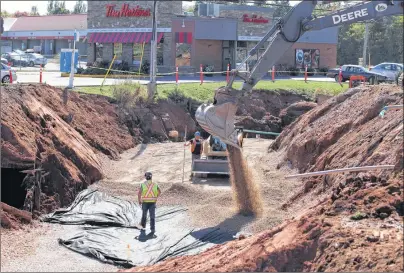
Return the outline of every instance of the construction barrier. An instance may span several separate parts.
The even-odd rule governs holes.
[[[350,76],[349,83],[349,88],[352,88],[352,82],[358,80],[362,81],[363,85],[365,85],[366,78],[363,76],[359,76],[359,75],[357,76]]]
[[[42,83],[42,65],[40,65],[40,72],[39,83]]]
[[[200,64],[200,83],[202,86],[203,82],[203,76],[204,78],[203,74],[204,76],[203,71],[203,66],[204,65]]]
[[[137,71],[128,71],[112,69],[111,67],[107,68],[101,68],[97,67],[87,66],[87,68],[95,68],[102,71],[105,71],[105,74],[88,75],[82,74],[75,74],[74,77],[99,78],[106,78],[125,79],[129,80],[140,79],[147,80],[150,76],[146,74],[141,74]],[[175,68],[175,72],[157,73],[157,77],[171,76],[175,76],[175,80],[176,84],[180,84],[180,75],[182,76],[199,77],[200,84],[204,84],[204,75],[207,74],[213,75],[212,74],[222,75],[226,72],[226,79],[222,79],[230,82],[230,65],[228,66],[226,71],[206,72],[203,71],[203,64],[201,70],[201,65],[199,71],[193,72],[179,72],[179,68],[177,65]],[[276,71],[276,67],[274,65],[271,70],[268,71],[266,76],[272,77],[269,79],[275,82],[278,73],[283,73],[289,77],[298,76],[304,76],[304,81],[309,83],[310,79],[307,71],[308,67],[307,67],[302,71]],[[48,70],[42,67],[38,70],[33,70],[17,71],[17,75],[39,75],[39,83],[43,82],[44,73],[50,73],[61,72],[58,70]],[[61,73],[61,77],[69,77],[70,73]],[[238,72],[245,73],[248,71],[241,70]],[[321,72],[321,75],[324,76],[324,72]],[[114,72],[116,74],[111,74],[110,72]],[[195,79],[188,79],[190,80],[196,80]],[[29,81],[32,82],[37,82],[35,81]],[[293,75],[289,74],[293,73]]]
[[[230,66],[231,65],[227,64],[226,78],[226,82],[229,83],[230,77]]]
[[[11,85],[13,82],[13,77],[11,67],[9,70],[9,79]]]
[[[304,79],[307,84],[307,70],[308,66],[306,64],[305,68]]]

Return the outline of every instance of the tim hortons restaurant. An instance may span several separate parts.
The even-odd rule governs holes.
[[[199,71],[200,64],[214,66],[214,71],[225,71],[228,64],[233,68],[246,57],[249,50],[255,46],[279,18],[273,18],[273,8],[239,5],[227,5],[210,3],[206,4],[198,4],[197,14],[188,15],[182,13],[182,1],[158,1],[157,24],[158,37],[157,64],[159,73],[175,71],[175,67],[179,66],[179,71],[194,72]],[[88,1],[87,27],[88,49],[88,62],[101,61],[111,61],[115,54],[117,62],[127,62],[130,66],[139,67],[143,54],[143,60],[150,60],[150,55],[152,32],[152,9],[153,1]],[[302,68],[307,64],[310,68],[336,67],[336,60],[338,27],[325,30],[305,33],[291,49],[284,55],[279,64]],[[259,53],[246,64],[246,69],[255,63],[259,55],[264,51],[264,46]]]

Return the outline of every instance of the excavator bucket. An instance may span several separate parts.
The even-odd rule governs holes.
[[[195,117],[197,121],[204,130],[212,135],[220,138],[225,144],[240,148],[237,139],[237,133],[234,126],[235,116],[237,109],[237,100],[235,96],[231,94],[235,90],[231,90],[224,88],[219,88],[216,92],[215,98],[216,104],[203,104],[198,108],[196,112]]]

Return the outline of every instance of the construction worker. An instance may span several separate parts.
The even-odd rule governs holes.
[[[194,138],[184,144],[184,146],[188,146],[191,144],[192,162],[192,167],[195,159],[199,159],[203,150],[202,140],[200,136],[200,132],[198,131],[194,133]],[[192,174],[191,172],[191,176],[192,178]]]
[[[156,204],[157,200],[161,193],[161,191],[159,187],[156,183],[152,182],[152,172],[146,172],[145,177],[146,181],[143,183],[141,185],[138,192],[138,201],[142,208],[142,212],[141,225],[144,230],[146,227],[147,214],[149,211],[150,220],[151,234],[155,234],[155,214]]]

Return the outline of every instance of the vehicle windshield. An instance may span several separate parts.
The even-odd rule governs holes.
[[[22,55],[25,54],[23,51],[19,50],[15,50],[14,53]]]

